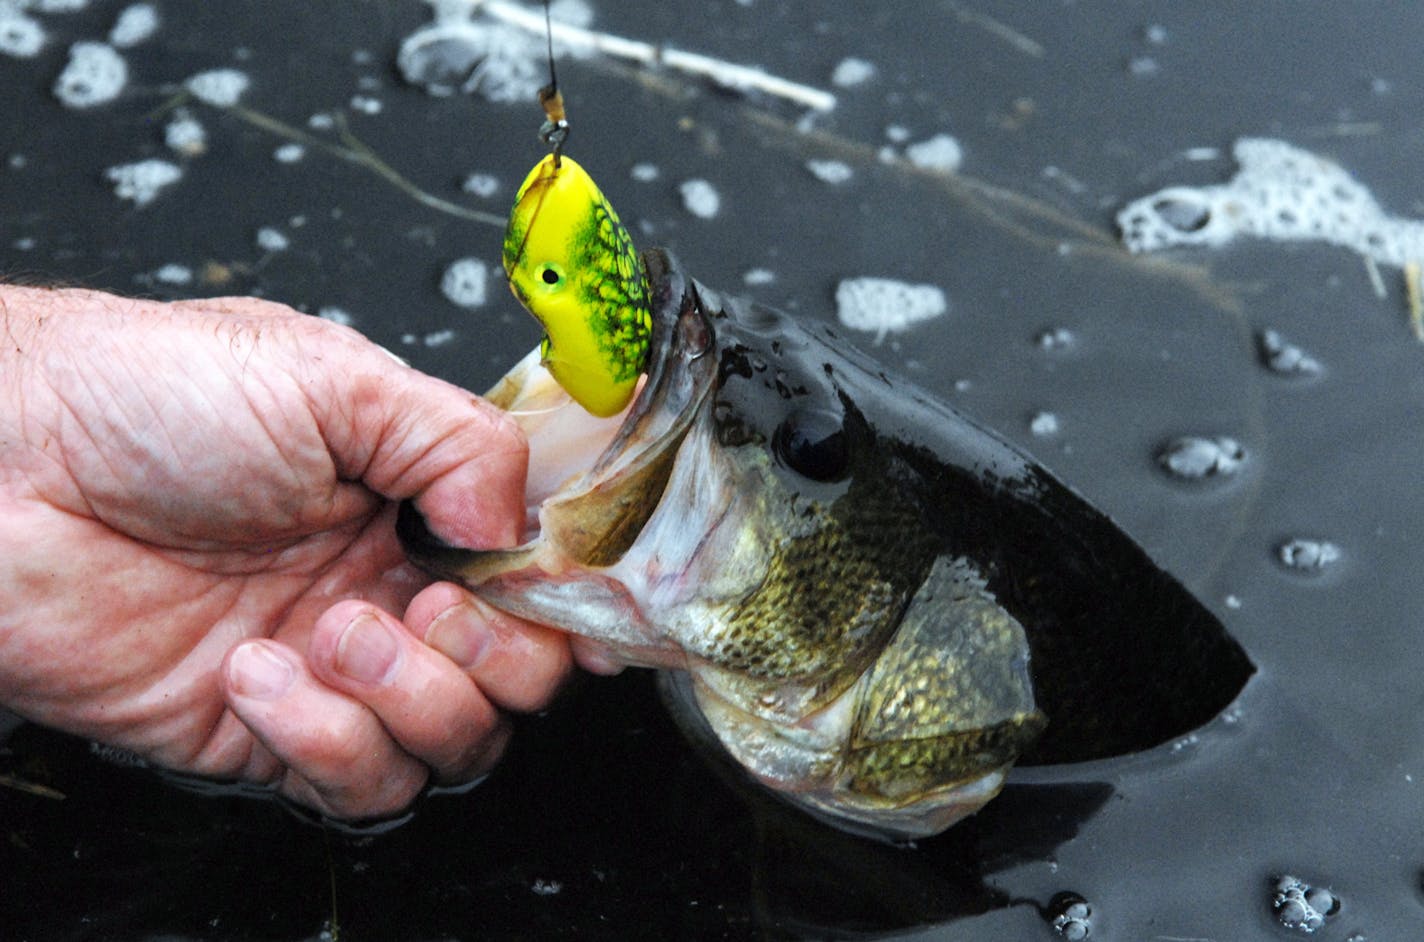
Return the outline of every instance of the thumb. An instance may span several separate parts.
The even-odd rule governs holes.
[[[508,415],[472,393],[408,367],[384,349],[347,330],[347,350],[327,358],[326,388],[309,402],[339,474],[393,501],[413,498],[433,531],[451,544],[473,548],[506,547],[518,542],[525,516],[524,491],[529,451],[521,430]]]

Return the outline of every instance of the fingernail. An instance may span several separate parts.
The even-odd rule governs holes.
[[[381,621],[367,613],[356,617],[343,631],[336,646],[335,661],[336,669],[349,678],[364,683],[379,683],[388,680],[394,671],[399,653],[398,641]]]
[[[454,663],[467,670],[475,668],[483,659],[493,640],[492,634],[474,606],[462,603],[450,607],[435,618],[426,632],[426,642]]]
[[[274,700],[285,694],[291,687],[295,674],[291,665],[283,658],[262,644],[247,644],[234,651],[229,663],[234,689],[239,695],[260,700]]]

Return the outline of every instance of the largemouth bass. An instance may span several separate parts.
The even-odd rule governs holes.
[[[600,420],[575,407],[533,351],[498,383],[488,398],[517,416],[531,448],[527,542],[509,551],[471,551],[442,544],[407,503],[397,526],[409,558],[434,575],[460,583],[501,609],[597,640],[627,664],[668,671],[664,691],[684,725],[715,741],[756,780],[805,810],[848,830],[906,839],[938,833],[993,798],[1014,762],[1068,762],[1113,756],[1157,745],[1209,721],[1235,697],[1254,668],[1217,619],[1113,523],[1032,459],[926,392],[888,373],[830,330],[715,291],[686,277],[668,254],[643,252],[651,321],[648,375],[624,411]]]

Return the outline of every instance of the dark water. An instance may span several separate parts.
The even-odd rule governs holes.
[[[1424,452],[1424,348],[1410,337],[1397,269],[1382,269],[1388,296],[1376,298],[1360,258],[1341,248],[1251,242],[1136,261],[1099,243],[1120,204],[1166,185],[1227,180],[1230,142],[1242,135],[1279,137],[1344,164],[1393,214],[1421,216],[1424,90],[1416,52],[1424,14],[1416,4],[870,4],[600,3],[596,27],[720,56],[823,87],[838,61],[856,55],[880,68],[808,136],[795,132],[796,108],[741,100],[676,78],[590,62],[560,67],[577,133],[571,146],[645,244],[668,244],[703,282],[737,292],[748,269],[769,268],[776,281],[745,290],[809,317],[831,318],[837,281],[868,274],[942,286],[951,312],[870,350],[1018,442],[1113,516],[1219,615],[1259,668],[1235,707],[1191,738],[1129,758],[1022,771],[986,812],[918,848],[881,847],[829,832],[735,788],[683,745],[643,675],[580,682],[547,715],[524,722],[507,762],[477,791],[427,800],[405,827],[362,837],[314,828],[270,802],[203,796],[90,756],[86,746],[27,726],[9,736],[0,769],[61,790],[63,802],[0,787],[0,938],[301,939],[338,925],[344,939],[865,937],[1052,939],[1068,892],[1087,901],[1093,940],[1292,938],[1270,907],[1282,873],[1330,890],[1338,904],[1320,938],[1407,939],[1424,935],[1424,679],[1420,467]],[[122,3],[38,17],[50,39],[35,59],[1,57],[0,271],[167,297],[254,292],[313,311],[330,306],[422,368],[481,389],[538,338],[534,326],[494,282],[486,306],[465,312],[440,295],[440,274],[457,257],[496,261],[499,231],[425,207],[366,169],[312,146],[295,165],[271,157],[285,139],[235,115],[192,105],[209,136],[205,155],[178,159],[162,145],[172,84],[202,69],[233,65],[253,78],[243,104],[301,129],[315,112],[345,111],[352,131],[410,180],[439,197],[501,213],[538,151],[535,108],[429,96],[402,83],[392,66],[399,41],[429,17],[423,3],[164,4],[157,35],[128,53],[131,81],[118,101],[84,112],[63,109],[48,92],[72,41],[103,36]],[[892,124],[917,141],[949,132],[964,146],[966,184],[875,159]],[[1179,436],[1232,437],[1247,455],[1237,472],[1187,482],[1162,471],[1157,455]],[[104,169],[149,156],[180,162],[185,175],[143,210],[115,199]],[[1256,332],[1272,328],[1322,363],[1318,376],[1281,375],[1260,365]],[[1282,566],[1277,548],[1296,537],[1334,543],[1341,558],[1317,571]],[[722,195],[718,216],[702,220],[683,209],[678,183],[706,178]],[[833,187],[803,169],[808,158],[845,160],[854,177]],[[459,191],[472,171],[494,174],[503,186],[487,201]],[[180,287],[146,277],[171,262],[210,276]],[[264,253],[254,239],[268,225],[290,237],[286,252]],[[1035,339],[1047,328],[1066,328],[1072,342],[1049,350]],[[642,161],[660,168],[656,182],[636,182],[628,171]],[[1032,436],[1031,417],[1054,414],[1056,434]],[[353,94],[380,100],[378,115],[352,109]],[[1188,161],[1183,151],[1205,146],[1224,156]]]

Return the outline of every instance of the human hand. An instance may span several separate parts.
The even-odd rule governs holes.
[[[511,420],[475,396],[404,366],[355,332],[269,302],[240,298],[161,304],[84,291],[0,287],[0,704],[29,719],[121,747],[163,766],[197,774],[272,784],[291,799],[337,817],[379,816],[401,811],[430,779],[459,783],[481,775],[496,762],[509,733],[500,711],[541,708],[571,669],[563,635],[493,611],[448,582],[433,585],[405,562],[393,532],[395,501],[412,498],[441,537],[471,547],[510,545],[521,532],[527,447]]]

